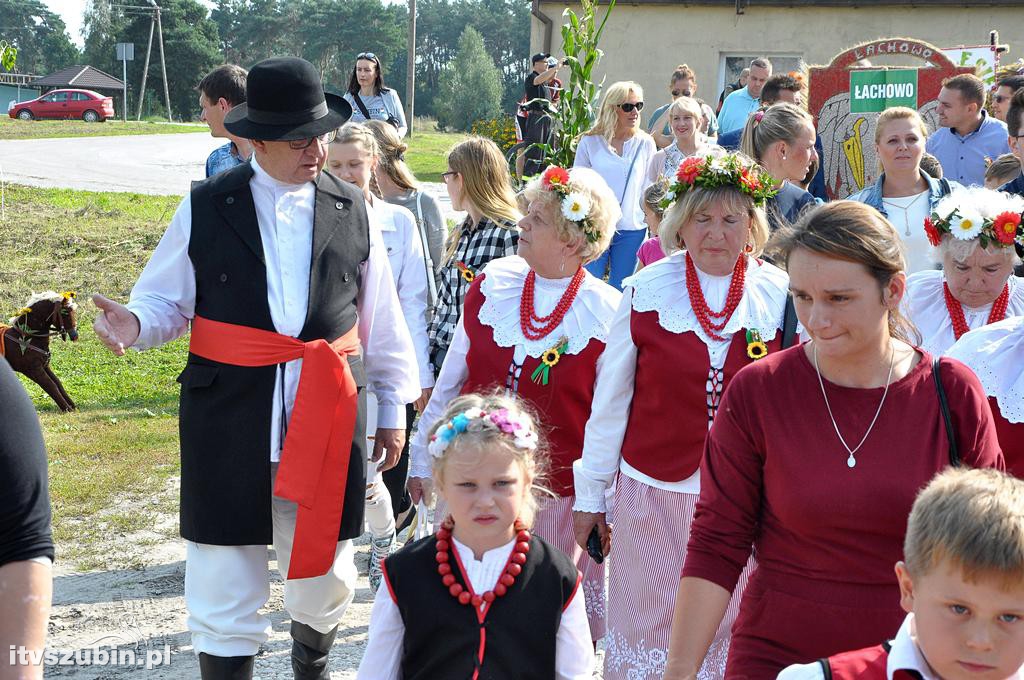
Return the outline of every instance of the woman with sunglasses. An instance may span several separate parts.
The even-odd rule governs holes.
[[[395,127],[401,137],[407,135],[407,125],[402,104],[396,91],[390,88],[385,87],[382,75],[382,66],[378,56],[371,52],[358,53],[350,78],[347,91],[343,96],[353,108],[351,122],[365,122],[372,119],[386,121]]]
[[[586,267],[597,278],[608,276],[607,282],[618,290],[622,290],[622,280],[636,269],[636,254],[646,235],[646,227],[641,206],[642,193],[650,182],[647,178],[647,169],[657,149],[652,137],[640,129],[640,115],[644,105],[642,88],[635,82],[626,81],[615,83],[608,88],[600,107],[596,124],[580,138],[573,167],[590,167],[601,175],[617,197],[622,213],[609,249]]]

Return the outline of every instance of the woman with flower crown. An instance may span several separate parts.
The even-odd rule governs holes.
[[[1013,316],[1024,314],[1024,279],[1013,275],[1014,267],[1021,262],[1014,245],[1023,242],[1021,222],[1024,211],[1024,198],[979,187],[956,189],[936,204],[934,212],[925,221],[924,230],[943,269],[919,271],[908,278],[903,313],[915,324],[922,336],[922,348],[936,355],[944,353],[968,331]]]
[[[667,207],[658,234],[666,256],[627,279],[622,301],[614,318],[580,460],[574,464],[575,488],[574,522],[577,541],[583,546],[595,527],[614,559],[610,577],[604,678],[659,678],[664,671],[676,588],[700,486],[698,470],[707,433],[729,380],[743,367],[780,348],[787,295],[787,276],[779,268],[758,259],[769,235],[763,205],[772,192],[773,180],[742,155],[715,158],[690,157],[681,164],[665,201]],[[700,677],[723,677],[731,619],[727,617],[720,627]],[[616,483],[613,534],[607,524],[605,495]]]
[[[542,503],[534,526],[535,532],[572,557],[583,574],[583,590],[593,641],[604,636],[605,597],[604,570],[575,543],[571,510],[573,502],[572,462],[581,456],[584,428],[590,413],[596,379],[604,363],[603,353],[611,321],[622,294],[590,273],[583,267],[607,249],[620,216],[617,198],[601,177],[591,169],[550,167],[524,190],[529,212],[520,220],[518,255],[493,260],[473,282],[466,296],[464,312],[423,417],[423,423],[434,423],[450,399],[461,393],[502,389],[517,394],[537,412],[551,448],[550,487],[556,496]],[[426,428],[420,428],[411,445],[410,492],[421,494],[422,479],[431,478]]]

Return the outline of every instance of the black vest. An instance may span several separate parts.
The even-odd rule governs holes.
[[[577,592],[578,572],[571,559],[534,534],[527,561],[512,587],[492,604],[485,619],[486,645],[479,680],[552,680],[555,676],[556,640],[563,610],[573,596],[583,597],[583,592]],[[450,595],[437,571],[435,536],[429,536],[403,548],[385,560],[385,573],[405,626],[401,666],[403,680],[469,680],[473,675],[480,644],[480,625],[471,605],[463,605]],[[466,586],[466,578],[451,560],[457,582]]]
[[[242,367],[211,361],[190,353],[180,381],[181,502],[180,515],[181,536],[194,542],[221,545],[271,544],[272,540],[270,439],[276,366]],[[269,308],[263,247],[249,181],[254,171],[248,162],[195,185],[191,193],[191,235],[188,252],[196,278],[195,314],[207,319],[275,331]],[[357,323],[356,299],[360,284],[359,267],[369,256],[369,230],[363,197],[356,189],[327,173],[321,173],[316,187],[307,318],[298,339],[335,341]],[[360,389],[360,406],[352,448],[340,538],[352,538],[362,534],[366,457],[363,433],[365,426],[365,397]],[[361,357],[351,357],[350,365],[359,388],[366,384]]]

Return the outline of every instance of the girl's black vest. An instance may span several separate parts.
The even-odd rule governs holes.
[[[271,544],[272,540],[270,445],[276,366],[243,367],[210,361],[190,353],[180,381],[181,502],[180,515],[181,536],[194,542],[219,545]],[[249,183],[254,171],[248,162],[195,185],[191,192],[191,235],[188,252],[196,274],[195,314],[207,319],[274,331],[268,300],[266,267],[256,212]],[[357,322],[356,300],[360,286],[360,266],[369,256],[369,229],[363,196],[355,188],[325,172],[316,181],[308,309],[300,340],[326,339],[331,342],[349,331]],[[340,538],[352,538],[362,533],[366,458],[363,433],[365,426],[365,398],[360,388],[360,406],[352,448]],[[358,386],[365,386],[365,374],[360,356],[349,361]]]
[[[512,587],[492,604],[485,619],[486,645],[479,680],[550,680],[555,677],[556,639],[563,611],[573,597],[584,597],[578,591],[578,570],[569,558],[536,535],[531,538],[527,561]],[[394,597],[405,627],[401,666],[403,680],[468,680],[473,676],[480,643],[480,625],[471,605],[461,605],[443,584],[437,570],[435,536],[427,536],[386,558],[384,569],[390,590]],[[466,586],[465,575],[452,563],[457,582]]]

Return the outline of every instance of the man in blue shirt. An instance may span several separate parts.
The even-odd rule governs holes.
[[[987,163],[1010,151],[1007,140],[1007,124],[988,115],[984,108],[985,88],[983,81],[971,74],[962,74],[944,80],[938,99],[937,111],[941,128],[927,140],[926,151],[937,158],[942,166],[944,176],[965,186],[977,185],[983,186]]]
[[[1008,140],[1011,151],[1023,168],[1024,166],[1024,89],[1018,89],[1012,97],[1008,108],[1006,121],[1008,132]],[[1008,192],[1017,195],[1024,196],[1024,171],[1017,178],[1000,187],[1000,191]]]
[[[749,115],[759,107],[762,89],[772,74],[772,66],[768,58],[760,57],[753,60],[750,65],[750,72],[746,86],[733,92],[726,98],[718,117],[720,135],[743,127]]]
[[[215,69],[205,76],[196,88],[200,92],[199,103],[202,110],[200,118],[209,126],[211,135],[215,138],[226,138],[230,142],[212,151],[206,162],[206,174],[207,178],[248,161],[252,153],[252,148],[248,140],[236,137],[226,130],[223,123],[225,115],[234,107],[246,101],[246,84],[247,70],[235,65],[224,65]]]

